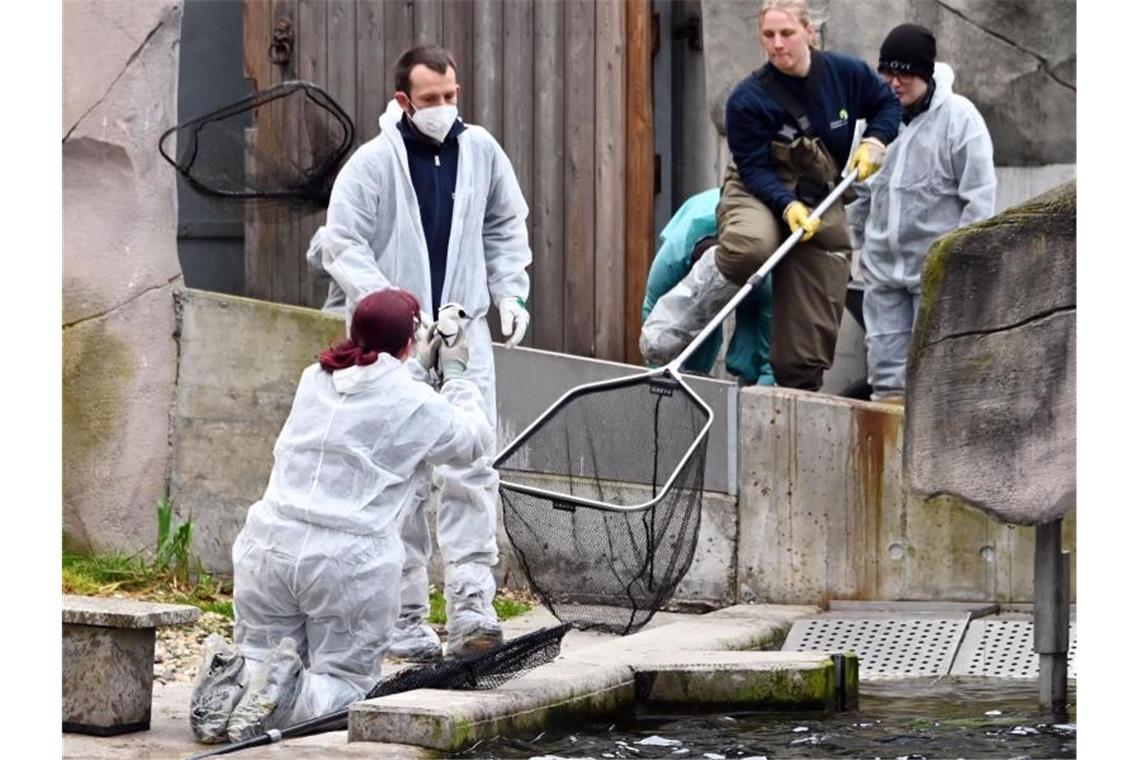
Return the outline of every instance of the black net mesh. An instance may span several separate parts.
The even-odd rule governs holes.
[[[351,149],[355,134],[351,119],[326,92],[307,82],[291,81],[256,93],[227,106],[167,130],[159,140],[159,150],[193,188],[206,195],[237,200],[272,202],[287,201],[326,206],[338,168]]]
[[[542,629],[508,641],[492,651],[421,667],[406,669],[384,679],[367,695],[369,699],[411,690],[425,688],[463,690],[482,690],[496,688],[504,683],[554,659],[560,652],[562,639],[571,626],[564,624],[553,628]]]
[[[505,530],[532,585],[546,606],[562,621],[579,628],[625,634],[641,628],[669,599],[692,561],[699,528],[709,413],[687,386],[670,376],[657,374],[586,386],[568,394],[498,459]],[[601,502],[597,507],[572,502],[566,496]],[[542,489],[550,494],[537,494],[526,489]]]
[[[454,660],[446,660],[440,663],[405,669],[383,679],[363,699],[370,699],[422,688],[463,690],[491,689],[551,661],[560,654],[562,639],[571,626],[564,624],[556,627],[541,629],[508,641],[492,651]],[[216,748],[195,756],[191,760],[228,754],[249,748],[269,744],[282,738],[291,738],[347,729],[348,709],[316,718],[244,741]]]

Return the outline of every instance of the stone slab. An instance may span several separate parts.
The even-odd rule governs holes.
[[[187,624],[195,622],[201,614],[197,606],[164,604],[127,599],[92,597],[63,594],[62,599],[62,623],[67,624],[133,629],[151,629],[161,626]]]
[[[696,704],[705,710],[714,705],[722,709],[807,710],[832,711],[848,694],[836,688],[835,663],[831,655],[793,652],[729,652],[703,651],[643,658],[634,667],[638,702],[664,708],[675,707],[691,711]],[[857,678],[849,697],[857,701]]]
[[[570,720],[578,721],[619,712],[633,704],[635,693],[633,669],[618,664],[605,667],[562,660],[545,665],[497,689],[474,692],[419,690],[356,703],[349,709],[349,742],[366,741],[399,742],[454,752],[495,736],[535,731]]]

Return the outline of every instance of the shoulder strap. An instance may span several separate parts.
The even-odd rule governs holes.
[[[802,104],[776,77],[771,63],[766,63],[763,67],[753,72],[764,88],[792,118],[799,133],[806,137],[814,136],[814,130]],[[817,51],[811,50],[812,62],[806,84],[806,95],[810,98],[814,96],[818,90],[819,77],[822,60]]]

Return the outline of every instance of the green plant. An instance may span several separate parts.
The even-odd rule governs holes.
[[[196,579],[202,575],[201,563],[191,554],[192,521],[188,519],[171,532],[173,504],[165,495],[157,504],[158,516],[158,532],[155,556],[152,567],[156,573],[168,573],[174,582],[190,587],[192,566],[196,564]]]
[[[498,595],[492,603],[500,621],[506,620],[525,613],[531,610],[533,605],[524,600],[505,595]],[[443,625],[447,621],[445,600],[443,594],[432,587],[429,591],[429,609],[428,623],[435,625]]]

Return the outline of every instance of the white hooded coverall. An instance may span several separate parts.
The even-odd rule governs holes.
[[[316,363],[303,371],[290,414],[275,444],[273,469],[263,498],[252,506],[233,547],[235,624],[234,639],[248,663],[264,663],[281,638],[292,637],[305,665],[291,712],[270,716],[275,728],[334,712],[363,697],[376,682],[398,613],[397,590],[405,555],[398,528],[404,511],[414,508],[433,465],[463,466],[485,455],[494,437],[482,407],[482,395],[475,384],[463,377],[448,381],[439,393],[413,378],[410,367],[383,353],[374,364],[327,372]]]
[[[855,247],[861,247],[860,265],[864,282],[863,308],[866,334],[868,377],[875,398],[904,391],[911,336],[920,301],[922,272],[929,246],[943,234],[994,215],[996,188],[992,141],[981,114],[968,99],[953,92],[954,71],[945,63],[936,62],[933,76],[935,88],[929,109],[902,126],[896,139],[888,148],[882,168],[865,183],[855,185],[860,197],[847,208]]]
[[[379,120],[380,134],[359,148],[340,171],[333,188],[325,226],[314,235],[307,256],[312,267],[326,272],[333,278],[326,310],[335,310],[342,296],[348,319],[361,297],[391,285],[412,292],[429,315],[443,304],[433,304],[429,257],[403,139],[396,124],[404,113],[393,99]],[[485,320],[489,307],[505,298],[527,299],[529,292],[528,266],[532,260],[525,221],[529,211],[506,153],[486,130],[473,124],[457,135],[459,150],[453,215],[441,301],[460,303],[472,318],[466,330],[471,353],[465,376],[479,387],[488,419],[496,421],[495,378],[490,331]],[[438,467],[440,491],[436,533],[445,564],[446,595],[449,602],[479,593],[489,612],[495,584],[490,568],[497,562],[496,523],[497,474],[491,466],[495,443],[472,465]],[[421,502],[408,517],[404,531],[407,555],[402,584],[402,614],[427,618],[427,563],[431,553],[431,538],[427,522],[425,486]],[[449,632],[455,636],[455,615],[449,604]]]

